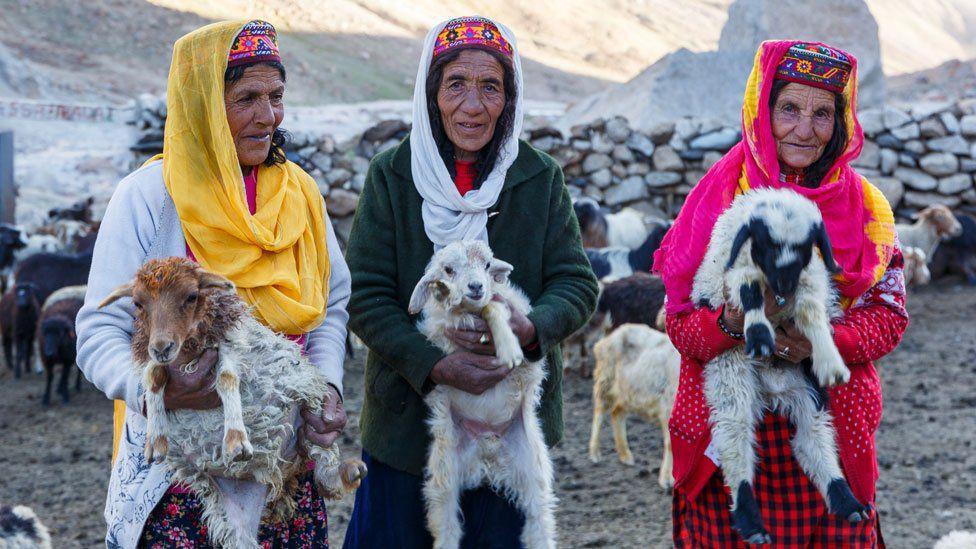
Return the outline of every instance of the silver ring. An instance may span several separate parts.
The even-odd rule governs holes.
[[[487,345],[489,342],[489,338],[487,332],[483,333],[479,339],[479,343],[482,345]]]
[[[790,349],[787,345],[783,350],[781,354],[785,357],[789,355]]]

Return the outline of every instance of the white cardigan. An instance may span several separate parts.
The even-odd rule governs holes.
[[[143,388],[132,364],[130,348],[134,309],[129,298],[120,300],[100,310],[97,305],[117,287],[131,280],[140,266],[150,259],[186,255],[186,245],[175,206],[164,184],[161,161],[144,166],[122,180],[115,191],[103,218],[95,246],[85,303],[77,317],[78,354],[77,363],[88,379],[109,398],[125,400],[127,406],[126,423],[117,458],[113,465],[105,509],[107,525],[106,546],[111,547],[136,547],[147,517],[171,484],[168,476],[161,465],[146,464],[143,455],[147,423],[141,413]],[[331,226],[328,222],[327,243],[331,264],[327,312],[322,324],[308,335],[307,354],[312,363],[320,367],[327,379],[341,391],[348,315],[346,308],[351,293],[351,276]]]

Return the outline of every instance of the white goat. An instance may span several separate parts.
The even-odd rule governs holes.
[[[673,486],[672,461],[668,423],[676,394],[680,365],[680,356],[666,335],[643,324],[624,324],[593,346],[596,363],[594,373],[593,402],[593,414],[589,453],[591,461],[595,463],[600,460],[599,439],[603,415],[610,411],[616,450],[621,463],[632,466],[635,462],[627,441],[626,420],[628,413],[637,414],[649,422],[657,421],[661,427],[663,447],[658,483],[666,490]]]
[[[926,258],[932,258],[936,248],[940,241],[947,240],[962,234],[962,225],[947,206],[938,204],[926,207],[918,213],[914,224],[910,225],[904,224],[896,224],[896,230],[902,249],[913,247],[918,248],[923,251]]]
[[[574,201],[574,208],[580,227],[584,247],[591,248],[621,247],[629,250],[638,248],[644,241],[648,231],[647,225],[642,214],[633,208],[624,208],[618,212],[609,214],[604,211],[596,201],[588,197],[584,197]]]
[[[910,286],[925,285],[931,281],[931,273],[927,264],[927,255],[922,249],[914,247],[906,247],[902,249],[904,261],[904,273],[906,284]]]
[[[52,547],[50,534],[48,529],[40,520],[31,508],[24,506],[16,506],[12,507],[0,506],[0,549],[48,549]]]
[[[520,543],[530,549],[552,548],[557,541],[554,511],[553,468],[536,412],[541,396],[541,384],[546,374],[544,361],[526,362],[516,336],[509,326],[510,309],[492,298],[499,297],[525,315],[531,310],[528,298],[507,280],[513,266],[494,257],[488,245],[480,240],[451,243],[435,253],[412,294],[409,305],[410,313],[423,312],[418,328],[433,343],[448,354],[457,351],[456,345],[445,336],[448,328],[469,328],[479,314],[488,324],[499,362],[515,369],[506,378],[479,396],[445,385],[437,385],[424,399],[430,411],[428,422],[432,438],[423,487],[427,510],[427,521],[436,548],[457,548],[462,537],[460,498],[463,491],[487,484],[512,500],[526,517]]]
[[[755,427],[767,409],[787,416],[797,430],[791,444],[795,459],[826,500],[829,511],[854,523],[867,517],[868,509],[855,499],[840,468],[831,416],[826,407],[824,388],[848,382],[850,374],[833,342],[829,318],[840,314],[828,272],[837,270],[818,206],[794,192],[785,190],[757,190],[738,197],[716,222],[705,257],[695,277],[692,298],[698,304],[716,308],[726,303],[745,312],[744,347],[735,347],[709,362],[704,368],[705,396],[711,408],[710,422],[712,438],[731,497],[734,526],[747,543],[756,544],[772,542],[762,520],[752,487],[756,464]],[[791,319],[811,343],[812,378],[807,376],[802,365],[770,358],[774,351],[774,326]],[[764,288],[768,286],[784,308],[771,319],[764,314]]]
[[[932,549],[972,549],[976,548],[976,531],[971,531],[957,530],[945,535],[936,542]]]
[[[299,406],[305,406],[314,413],[321,411],[328,384],[317,368],[302,356],[299,347],[258,322],[235,292],[233,282],[208,272],[186,259],[177,257],[148,261],[137,273],[133,281],[118,288],[102,302],[101,307],[123,297],[131,297],[136,308],[132,344],[133,362],[143,381],[147,422],[146,461],[162,463],[173,472],[173,480],[187,484],[203,501],[203,517],[213,544],[220,547],[257,547],[257,531],[263,512],[277,522],[291,516],[295,507],[293,496],[299,474],[304,473],[304,460],[295,458],[298,451],[316,461],[314,476],[319,493],[334,500],[356,487],[366,472],[363,462],[353,459],[340,464],[338,445],[326,449],[310,444],[295,449],[294,432],[299,423]],[[165,410],[162,396],[171,370],[193,372],[200,354],[207,348],[218,348],[215,389],[224,407],[211,410]],[[241,490],[243,496],[227,483],[226,479],[253,481],[258,489]]]

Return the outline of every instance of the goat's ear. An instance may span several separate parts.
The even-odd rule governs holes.
[[[509,263],[496,258],[493,258],[490,263],[489,272],[493,279],[497,283],[507,283],[509,275],[513,271],[513,266]]]
[[[729,269],[733,266],[737,259],[742,247],[752,235],[751,228],[751,222],[748,224],[744,224],[739,230],[735,237],[731,246],[730,256],[725,268]]]
[[[135,284],[131,281],[118,287],[99,304],[98,308],[102,308],[124,297],[132,297],[133,288]]]
[[[815,242],[820,252],[825,265],[829,272],[836,274],[841,270],[833,258],[832,250],[829,238],[824,224],[821,223],[813,229]]]
[[[229,292],[235,290],[235,285],[227,278],[217,274],[206,271],[201,269],[199,272],[199,277],[198,281],[200,290],[213,289]]]
[[[433,271],[424,275],[417,283],[412,293],[408,306],[408,312],[411,314],[416,314],[420,312],[430,297],[431,287],[435,279],[436,272]]]

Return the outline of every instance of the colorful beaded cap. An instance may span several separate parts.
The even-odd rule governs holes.
[[[487,19],[469,16],[454,19],[448,22],[435,40],[433,52],[433,59],[445,52],[460,47],[473,45],[496,51],[508,57],[513,56],[513,49],[510,43],[503,37],[495,24]]]
[[[232,67],[262,61],[280,61],[276,32],[275,28],[269,22],[255,20],[246,24],[241,31],[235,38],[231,46],[228,61],[228,67]]]
[[[776,78],[793,82],[810,85],[830,91],[842,93],[848,81],[852,69],[850,60],[845,54],[835,49],[823,45],[798,43],[791,47],[781,60],[776,73]]]

